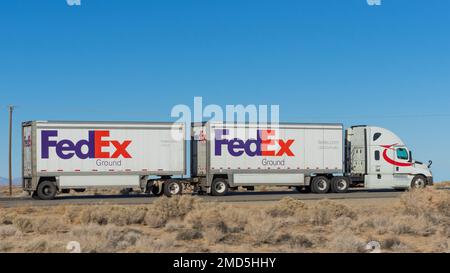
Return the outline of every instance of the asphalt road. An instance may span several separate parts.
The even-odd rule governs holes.
[[[338,194],[336,193],[321,194],[305,193],[300,193],[292,191],[249,192],[234,192],[222,197],[204,196],[199,197],[209,201],[230,202],[270,202],[277,201],[285,197],[290,197],[301,200],[337,199],[360,199],[383,198],[396,198],[403,192],[388,190],[376,190],[352,189],[347,193]],[[53,200],[48,201],[40,200],[34,200],[30,197],[0,197],[0,207],[35,206],[71,205],[107,204],[127,205],[150,204],[159,197],[142,194],[133,194],[131,195],[95,195],[60,196]]]

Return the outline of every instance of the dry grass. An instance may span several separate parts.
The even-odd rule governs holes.
[[[67,252],[67,242],[78,241],[83,252],[366,252],[366,244],[371,241],[379,241],[383,252],[448,252],[450,248],[450,192],[431,189],[407,192],[393,205],[359,202],[333,201],[327,200],[303,202],[290,198],[286,198],[270,205],[258,206],[235,205],[203,201],[195,197],[187,196],[168,198],[159,198],[152,205],[124,206],[101,205],[93,206],[70,206],[5,208],[0,210],[0,252]]]

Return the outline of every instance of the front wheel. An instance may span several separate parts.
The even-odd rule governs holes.
[[[221,178],[217,178],[212,182],[211,189],[211,195],[216,196],[223,196],[227,194],[228,192],[229,186],[226,179]]]
[[[337,193],[344,193],[348,191],[350,183],[349,179],[346,177],[334,177],[331,182],[331,188],[332,192]]]
[[[411,183],[411,189],[421,189],[425,188],[426,184],[426,179],[425,177],[421,175],[418,175],[414,177]]]

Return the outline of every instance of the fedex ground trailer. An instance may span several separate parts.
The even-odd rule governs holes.
[[[225,195],[231,189],[242,187],[250,189],[257,185],[288,186],[303,191],[311,191],[317,193],[346,192],[351,185],[362,184],[367,188],[418,188],[432,184],[432,175],[428,165],[413,160],[412,153],[395,134],[384,128],[369,126],[356,126],[346,129],[340,124],[314,124],[284,123],[271,125],[212,122],[194,123],[187,129],[183,123],[135,123],[113,122],[62,122],[34,121],[23,123],[23,187],[34,197],[41,199],[53,199],[58,192],[79,191],[92,187],[106,187],[139,188],[143,191],[168,196],[181,193],[184,187],[191,186],[200,194]],[[186,154],[186,142],[184,138],[186,129],[191,130],[189,159]],[[186,160],[190,160],[191,174],[189,178],[185,178]]]
[[[167,180],[174,176],[186,174],[186,150],[184,138],[185,128],[183,124],[173,123],[87,122],[64,122],[32,121],[23,124],[23,187],[35,197],[42,199],[53,199],[57,191],[64,192],[73,189],[79,191],[93,187],[104,187],[139,188],[147,190],[151,184],[149,180],[149,176],[157,176]],[[166,191],[179,186],[175,181],[167,184]]]

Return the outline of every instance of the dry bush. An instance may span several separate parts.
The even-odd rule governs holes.
[[[177,240],[189,241],[202,238],[203,236],[202,232],[198,230],[194,229],[182,229],[177,232],[176,239]]]
[[[274,205],[273,205],[267,209],[267,213],[273,217],[283,217],[292,216],[298,212],[303,212],[306,208],[306,206],[304,202],[294,199],[290,197],[285,197],[279,201]]]
[[[335,231],[342,231],[351,229],[352,225],[354,220],[353,219],[349,217],[344,216],[338,218],[333,221],[332,222],[332,229]]]
[[[442,190],[438,190],[431,188],[427,188],[420,190],[413,190],[409,192],[402,194],[400,200],[400,208],[403,214],[415,216],[423,215],[423,216],[431,218],[436,221],[441,217],[450,217],[450,192]]]
[[[19,216],[15,218],[13,223],[21,232],[25,233],[29,233],[34,231],[33,220],[33,218],[26,216]]]
[[[212,228],[210,228],[206,229],[203,233],[204,237],[209,244],[212,245],[216,244],[222,241],[226,238],[227,234],[221,229],[216,227]]]
[[[262,213],[257,213],[249,216],[248,222],[245,228],[245,232],[249,237],[250,241],[255,245],[266,243],[273,243],[275,240],[276,233],[280,225],[279,220],[261,212]]]
[[[349,232],[347,233],[337,233],[333,235],[335,235],[335,239],[331,241],[328,245],[328,249],[334,252],[343,253],[360,253],[365,252],[365,248],[367,244],[365,241],[360,238]]]
[[[14,236],[18,233],[18,231],[16,227],[12,225],[1,225],[0,228],[0,239],[3,239]]]
[[[174,232],[179,230],[185,228],[184,224],[179,222],[169,222],[171,223],[167,223],[165,227],[165,231],[170,232],[168,233],[173,232]]]
[[[69,223],[76,223],[89,224],[91,223],[101,225],[114,224],[118,226],[123,226],[137,224],[143,224],[145,219],[148,208],[143,206],[135,207],[111,206],[92,206],[81,210],[81,212],[77,212],[77,208],[70,208],[65,210],[65,217]]]
[[[428,236],[434,234],[436,230],[432,223],[429,222],[425,217],[421,216],[417,217],[407,215],[394,218],[389,230],[398,235],[407,234],[424,236]]]
[[[69,228],[62,222],[64,221],[60,218],[62,217],[54,216],[45,216],[41,217],[35,218],[33,220],[33,229],[40,234],[52,234],[58,232],[63,232],[67,230]]]
[[[315,225],[327,225],[331,223],[335,219],[342,217],[347,217],[352,219],[356,218],[356,213],[348,207],[346,205],[340,204],[336,202],[328,200],[320,200],[316,205],[309,208],[308,212],[310,217],[310,221]]]
[[[168,221],[172,218],[184,218],[184,216],[193,210],[195,210],[196,205],[200,202],[200,199],[192,196],[183,195],[181,196],[174,196],[170,198],[165,197],[159,198],[153,203],[151,207],[148,211],[145,216],[144,221],[147,225],[151,227],[156,228],[164,227]]]
[[[302,249],[311,248],[315,245],[314,244],[312,237],[302,234],[297,234],[299,233],[294,234],[286,233],[282,233],[277,237],[276,242],[279,243],[283,244],[287,244],[293,249]]]
[[[115,252],[124,250],[129,247],[135,245],[137,241],[141,238],[142,232],[138,230],[129,228],[120,229],[112,228],[105,231],[104,237],[106,240],[108,248]]]
[[[225,233],[236,233],[244,230],[245,226],[247,220],[245,215],[239,211],[232,209],[229,205],[211,203],[206,207],[202,209],[197,209],[191,212],[186,216],[185,221],[187,225],[194,229],[203,230],[210,228],[216,228],[220,230]]]
[[[0,224],[6,225],[10,225],[13,224],[15,218],[18,216],[16,212],[14,211],[4,211],[0,212]]]
[[[403,249],[407,246],[397,237],[389,237],[385,239],[384,239],[381,244],[382,250],[390,250],[394,251],[396,250]]]
[[[392,220],[390,215],[376,215],[378,216],[368,217],[370,218],[361,219],[357,225],[358,230],[361,232],[366,232],[367,230],[374,229],[377,234],[382,235],[388,233],[389,230],[392,225]]]
[[[152,208],[148,211],[147,212],[144,219],[145,224],[153,228],[160,228],[165,226],[169,218],[168,217],[167,213],[161,210]]]
[[[65,246],[66,248],[66,242],[64,242],[57,240],[52,240],[46,237],[37,237],[27,241],[19,248],[21,249],[16,252],[21,252],[23,251],[27,253],[62,253],[66,251]]]
[[[89,225],[74,227],[71,232],[71,240],[80,242],[82,252],[94,253],[95,252],[101,253],[112,252],[119,252],[124,251],[128,248],[134,246],[143,235],[141,231],[136,229],[119,227],[112,225],[99,226],[94,224]]]

